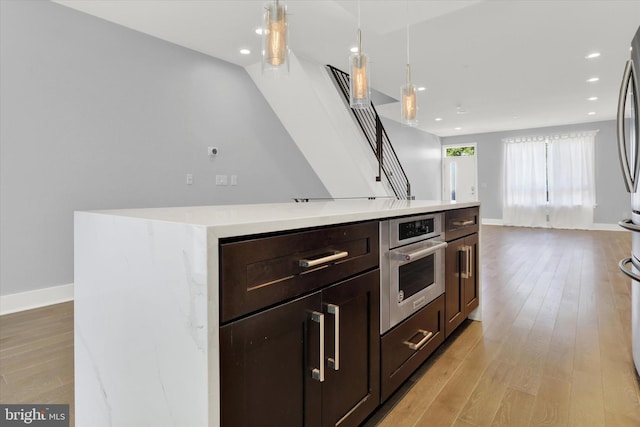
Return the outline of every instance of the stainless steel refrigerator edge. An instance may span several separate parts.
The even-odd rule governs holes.
[[[632,252],[631,257],[621,260],[619,264],[621,271],[631,278],[632,350],[636,370],[640,375],[640,193],[638,189],[638,181],[640,177],[640,142],[638,138],[640,134],[640,123],[638,119],[640,112],[640,95],[638,91],[640,82],[638,72],[640,72],[640,29],[639,27],[631,43],[631,57],[626,64],[619,96],[617,122],[618,146],[621,166],[626,188],[631,195],[632,218],[619,221],[619,225],[626,229],[632,231]]]

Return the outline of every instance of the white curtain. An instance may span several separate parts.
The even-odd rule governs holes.
[[[554,228],[589,229],[593,224],[593,211],[595,204],[594,149],[595,132],[564,136],[552,139],[549,144],[548,159],[549,181],[549,225]]]
[[[506,141],[504,149],[504,170],[503,221],[505,225],[513,225],[535,227],[546,226],[547,187],[546,172],[546,144],[544,139],[527,139],[527,140]]]

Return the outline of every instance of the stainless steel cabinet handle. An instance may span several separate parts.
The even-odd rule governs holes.
[[[473,262],[472,264],[473,256],[473,246],[469,245],[468,247],[467,245],[467,278],[472,278],[473,276]]]
[[[633,60],[628,60],[626,64],[619,94],[617,114],[617,128],[618,150],[620,163],[623,171],[625,185],[628,192],[633,193],[637,191],[638,160],[639,150],[635,151],[634,168],[633,175],[630,169],[629,160],[627,153],[627,142],[625,136],[624,116],[626,99],[626,94],[630,85],[632,85],[634,97],[638,96],[634,81],[635,71]],[[637,120],[638,112],[634,110],[634,125],[638,126]]]
[[[324,314],[319,312],[313,311],[311,314],[311,320],[319,324],[320,335],[319,340],[319,368],[312,368],[311,370],[312,378],[320,382],[324,382],[325,377],[324,364],[324,343],[325,339],[324,322]]]
[[[458,247],[458,252],[464,254],[464,268],[460,265],[459,270],[460,277],[465,279],[470,277],[470,271],[469,273],[470,268],[469,263],[470,265],[470,255],[469,250],[470,246],[466,245],[465,245]]]
[[[418,334],[422,334],[424,336],[423,337],[418,343],[414,343],[408,340],[403,342],[406,345],[411,349],[415,351],[419,350],[420,348],[424,346],[429,339],[433,336],[433,332],[420,329],[418,329]]]
[[[640,276],[626,268],[625,265],[631,263],[633,259],[629,258],[622,259],[619,263],[619,267],[620,271],[630,278],[636,281],[640,281]]]
[[[634,232],[640,232],[640,226],[638,225],[633,224],[631,219],[624,219],[620,221],[619,220],[618,225],[621,226],[621,227]]]
[[[456,226],[464,226],[471,225],[475,224],[475,220],[454,220],[456,221],[452,221],[452,224]]]
[[[328,304],[327,307],[329,313],[334,315],[334,347],[335,351],[334,354],[334,358],[328,358],[328,365],[336,371],[340,370],[339,369],[339,359],[340,355],[339,342],[340,318],[340,309],[338,305]]]
[[[347,257],[349,255],[347,251],[337,251],[332,254],[327,256],[311,260],[307,259],[303,259],[299,260],[299,266],[304,267],[312,267],[328,262],[336,260]]]

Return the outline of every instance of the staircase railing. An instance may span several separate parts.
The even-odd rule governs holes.
[[[350,108],[356,121],[360,127],[371,148],[378,161],[378,172],[377,181],[380,181],[383,173],[391,187],[395,195],[399,199],[412,199],[410,182],[396,154],[373,103],[369,107],[365,109],[354,109]],[[326,66],[333,77],[349,108],[349,74],[330,65]]]

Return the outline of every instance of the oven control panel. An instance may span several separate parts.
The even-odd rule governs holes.
[[[428,218],[424,219],[414,220],[406,222],[402,222],[398,224],[398,232],[399,240],[401,241],[412,238],[421,236],[425,236],[435,231],[435,222],[434,218]]]

